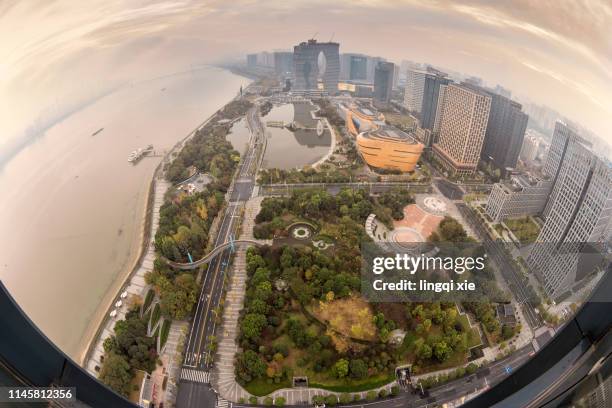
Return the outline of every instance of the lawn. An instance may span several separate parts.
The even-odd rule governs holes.
[[[319,321],[329,324],[330,327],[337,332],[356,339],[371,341],[376,339],[376,328],[373,322],[373,315],[369,304],[360,296],[355,295],[351,297],[334,300],[330,302],[325,302],[319,301],[310,311]]]
[[[291,381],[288,379],[283,380],[279,383],[275,383],[271,380],[264,378],[258,378],[260,379],[255,379],[243,386],[246,391],[258,397],[265,396],[279,389],[292,387]]]
[[[523,218],[511,219],[506,219],[504,222],[507,226],[519,240],[522,244],[526,244],[533,243],[537,238],[540,231],[540,227],[529,217],[521,217]]]
[[[400,127],[407,128],[411,128],[414,124],[414,119],[411,118],[410,115],[401,114],[397,113],[385,112],[384,115],[386,120],[390,125]]]

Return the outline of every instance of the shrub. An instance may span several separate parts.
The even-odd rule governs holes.
[[[273,399],[270,397],[266,397],[264,400],[264,405],[267,406],[272,406],[273,402]]]
[[[377,399],[378,395],[376,392],[377,391],[368,391],[366,395],[366,400],[370,402],[374,401]]]
[[[333,407],[337,405],[338,401],[338,398],[334,395],[328,395],[324,400],[326,405],[329,406]]]

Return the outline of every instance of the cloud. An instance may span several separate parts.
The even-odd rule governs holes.
[[[403,59],[426,62],[480,76],[491,84],[499,83],[538,102],[543,103],[586,122],[608,138],[612,87],[612,7],[607,0],[580,1],[526,0],[506,1],[470,0],[340,0],[334,1],[314,0],[270,1],[238,0],[226,1],[166,0],[152,1],[92,0],[85,2],[66,0],[35,0],[27,2],[0,2],[0,98],[11,98],[35,109],[43,106],[48,94],[69,94],[84,82],[103,83],[150,76],[221,58],[242,56],[246,52],[288,48],[318,32],[317,38],[326,40],[332,37],[341,43],[341,51],[352,51],[384,56],[398,62]],[[18,119],[0,111],[0,126]],[[585,101],[578,106],[571,106],[575,100]]]

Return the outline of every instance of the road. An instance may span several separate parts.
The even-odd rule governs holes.
[[[472,227],[477,233],[485,248],[487,253],[496,264],[502,273],[508,284],[516,300],[521,306],[524,315],[530,327],[534,330],[544,324],[541,318],[534,308],[536,303],[532,293],[526,289],[527,283],[521,272],[516,269],[514,262],[509,260],[510,255],[504,252],[500,244],[492,240],[484,228],[481,222],[470,208],[465,204],[457,202],[456,206],[464,218]]]
[[[447,402],[458,400],[471,394],[484,391],[505,379],[511,373],[528,360],[534,349],[530,346],[526,346],[507,357],[479,370],[474,374],[447,383],[430,389],[424,397],[417,393],[402,391],[398,397],[372,402],[366,402],[340,406],[359,408],[422,408],[438,406]],[[253,407],[253,405],[235,404],[231,408],[246,408]],[[304,405],[287,405],[287,407],[304,407]]]
[[[229,242],[222,243],[218,246],[214,248],[207,254],[203,257],[195,261],[188,263],[182,263],[171,261],[163,257],[159,257],[165,260],[168,265],[175,269],[186,270],[191,270],[203,265],[207,263],[212,259],[219,255],[223,251],[228,248],[232,248],[235,249],[235,247],[246,245],[260,245],[259,241],[249,240],[244,240],[234,239]]]
[[[208,401],[216,401],[216,396],[209,386],[213,357],[209,352],[217,324],[217,311],[223,292],[223,288],[226,274],[230,266],[232,252],[231,246],[218,252],[216,257],[211,259],[204,274],[201,291],[197,304],[190,331],[186,339],[184,359],[177,395],[177,407],[213,407],[214,405],[208,405]],[[228,204],[223,214],[218,229],[214,247],[218,247],[238,236],[238,232],[244,204],[251,196],[255,185],[255,174],[260,161],[259,153],[263,144],[263,129],[258,118],[258,109],[254,108],[247,112],[247,121],[251,130],[251,136],[247,150],[241,160],[235,177],[226,196],[228,200]]]
[[[367,190],[370,194],[378,194],[383,193],[394,188],[409,188],[415,190],[420,190],[425,191],[430,190],[429,184],[425,184],[400,182],[347,182],[343,183],[307,183],[285,184],[269,184],[260,186],[260,196],[275,196],[282,195],[286,196],[291,194],[296,189],[307,189],[312,188],[325,189],[329,194],[336,195],[343,189],[348,188],[356,190],[361,189]]]

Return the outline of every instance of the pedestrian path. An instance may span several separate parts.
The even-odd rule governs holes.
[[[183,380],[202,383],[210,383],[210,373],[206,371],[196,370],[195,369],[183,368],[181,372],[181,379]]]
[[[237,250],[233,265],[231,277],[228,291],[226,295],[223,317],[223,322],[217,336],[219,340],[217,355],[215,361],[215,373],[213,385],[223,399],[231,401],[237,401],[241,398],[247,400],[251,395],[235,381],[234,356],[239,350],[236,341],[238,334],[238,322],[240,311],[243,307],[247,279],[246,266],[246,248],[241,247]],[[259,212],[263,198],[257,196],[246,203],[240,239],[254,239],[252,232],[255,217]],[[266,240],[261,243],[271,243]]]
[[[233,404],[226,400],[222,398],[218,398],[217,400],[216,407],[219,408],[232,408]]]

